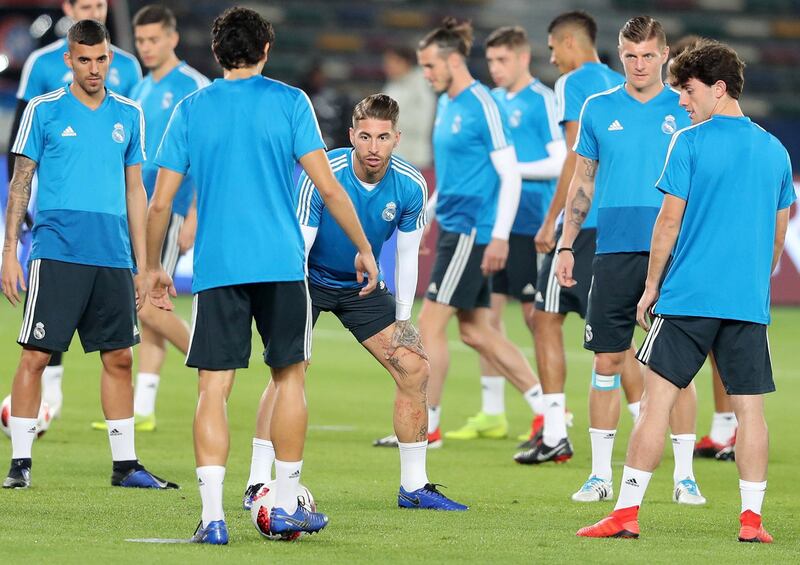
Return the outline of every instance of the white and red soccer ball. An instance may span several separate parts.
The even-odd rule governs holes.
[[[259,532],[265,537],[271,540],[284,541],[291,541],[295,540],[301,536],[301,532],[295,532],[288,534],[274,534],[270,533],[270,513],[275,504],[276,497],[275,492],[276,480],[263,485],[256,494],[253,499],[251,510],[251,517],[254,525]],[[298,490],[298,504],[312,511],[316,511],[316,504],[310,490],[303,485],[299,485]]]
[[[52,418],[51,412],[49,406],[46,402],[42,401],[37,419],[37,437],[42,437],[50,426]],[[7,395],[0,406],[0,430],[9,437],[11,436],[9,424],[11,413],[11,396]]]

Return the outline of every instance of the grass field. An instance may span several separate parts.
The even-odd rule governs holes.
[[[180,483],[182,490],[161,492],[120,489],[110,487],[110,453],[106,434],[89,430],[89,421],[100,418],[98,356],[83,356],[77,341],[65,359],[65,404],[62,417],[34,447],[33,488],[26,491],[0,491],[0,562],[114,563],[241,562],[373,563],[394,562],[632,562],[743,562],[758,563],[797,562],[800,551],[800,498],[795,481],[800,455],[798,428],[800,310],[774,310],[771,342],[778,392],[767,399],[771,439],[771,459],[764,522],[777,541],[771,547],[737,543],[739,499],[735,464],[702,460],[695,463],[696,476],[709,503],[701,508],[679,507],[671,502],[672,454],[668,444],[664,463],[653,478],[641,517],[641,540],[587,540],[574,537],[575,530],[602,517],[613,505],[609,503],[581,505],[568,500],[590,471],[586,408],[591,355],[580,347],[582,328],[578,319],[568,320],[568,403],[576,418],[570,434],[577,454],[567,465],[530,467],[513,464],[514,439],[445,444],[442,450],[429,452],[429,479],[447,485],[447,495],[472,506],[470,512],[451,514],[397,510],[399,463],[395,450],[372,448],[371,440],[390,432],[393,383],[331,315],[318,323],[307,387],[310,420],[303,478],[332,522],[323,533],[293,543],[274,543],[260,537],[239,505],[249,470],[250,443],[256,406],[267,377],[255,345],[250,370],[241,371],[229,403],[232,443],[224,500],[232,542],[226,547],[126,543],[125,538],[188,538],[199,520],[199,495],[195,486],[191,422],[196,397],[195,376],[173,351],[163,373],[157,410],[158,431],[137,436],[137,455],[153,472]],[[453,342],[451,372],[445,395],[442,428],[454,429],[480,408],[476,354]],[[3,303],[0,314],[0,396],[8,394],[18,355],[17,337],[21,312]],[[707,432],[711,413],[711,387],[707,369],[698,376],[699,434]],[[506,404],[514,435],[527,429],[529,409],[509,385]],[[531,356],[532,350],[516,305],[505,313],[510,336]],[[631,423],[624,410],[614,456],[616,490]],[[0,463],[10,459],[10,442],[0,436]],[[188,318],[189,301],[181,298],[177,309]]]

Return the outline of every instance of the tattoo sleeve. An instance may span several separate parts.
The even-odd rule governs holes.
[[[19,239],[22,223],[27,213],[27,209],[31,196],[31,189],[32,179],[36,169],[36,162],[22,155],[17,155],[14,164],[14,172],[9,187],[9,192],[6,216],[6,226],[3,253],[16,249]]]
[[[592,202],[591,198],[586,193],[583,187],[579,187],[570,209],[571,213],[569,221],[580,230],[591,208]]]
[[[583,159],[585,168],[584,175],[590,180],[594,180],[596,174],[597,166],[597,161],[591,159],[585,158]]]
[[[391,342],[392,347],[396,348],[403,347],[418,354],[425,359],[428,359],[421,342],[421,336],[410,320],[398,321],[396,323]]]

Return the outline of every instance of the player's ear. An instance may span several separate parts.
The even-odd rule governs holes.
[[[352,146],[355,146],[355,131],[353,127],[350,127],[348,131],[349,137],[350,142]]]
[[[270,46],[272,45],[268,42],[267,42],[264,47],[264,61],[265,63],[268,59]]]
[[[180,39],[180,36],[178,31],[176,30],[172,30],[171,37],[171,46],[173,50],[176,48],[179,43]]]
[[[69,51],[65,51],[63,55],[65,64],[66,64],[68,68],[72,70],[73,68],[71,56]]]
[[[727,84],[722,80],[717,80],[714,84],[712,88],[715,98],[722,98],[727,92]]]

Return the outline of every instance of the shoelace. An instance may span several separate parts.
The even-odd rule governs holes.
[[[691,494],[696,495],[698,494],[698,488],[696,482],[689,479],[685,479],[681,481],[680,480],[679,484],[685,487],[687,491]]]
[[[442,498],[446,498],[445,495],[438,490],[437,487],[447,488],[445,485],[437,483],[429,483],[425,485],[424,490],[431,492]]]
[[[603,486],[603,479],[596,477],[590,477],[586,482],[581,490],[585,491],[594,489],[598,486]]]

